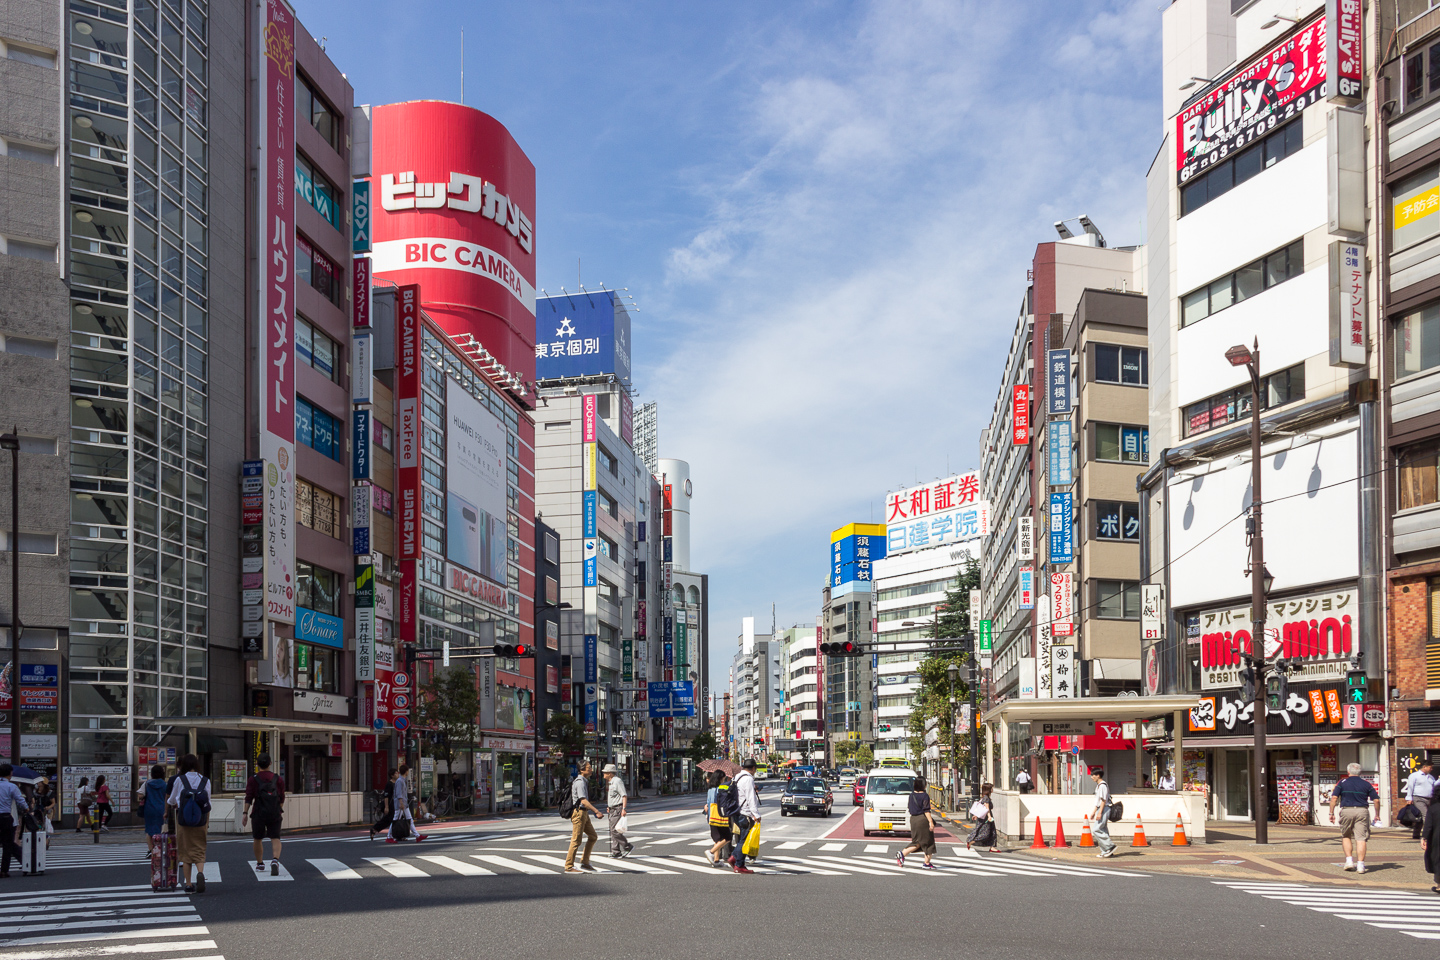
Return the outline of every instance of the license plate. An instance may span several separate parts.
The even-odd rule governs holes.
[[[805,805],[799,805],[798,809],[803,811],[809,809],[809,807]]]
[[[884,830],[893,830],[893,824],[890,822],[881,821],[879,824],[879,829]]]

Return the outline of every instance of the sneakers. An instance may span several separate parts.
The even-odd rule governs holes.
[[[428,834],[417,834],[414,842],[421,842],[428,838]]]
[[[270,872],[272,876],[279,876],[280,872],[280,867],[278,859],[274,859],[271,861]]]
[[[582,862],[579,868],[582,872],[594,873],[597,869],[591,864]]]
[[[399,841],[393,837],[387,837],[384,843],[398,843]]]
[[[738,874],[753,874],[754,871],[746,867],[737,867],[739,866],[733,868],[733,871]]]
[[[898,853],[896,857],[896,863],[897,867],[903,867],[905,862],[905,856],[903,852]]]
[[[1109,858],[1113,856],[1115,852],[1114,848],[1097,854],[1097,858]]]
[[[1358,874],[1363,874],[1367,872],[1364,862],[1357,862],[1355,870]]]
[[[921,868],[928,870],[934,870],[938,869],[936,865],[932,863],[924,863]]]
[[[571,874],[571,875],[584,873],[579,869],[573,867],[569,867],[562,871],[566,874]]]
[[[256,872],[263,872],[265,869],[265,864],[263,860],[256,862],[255,866]]]
[[[1343,868],[1344,871],[1356,871],[1356,866],[1352,858],[1347,858]]]

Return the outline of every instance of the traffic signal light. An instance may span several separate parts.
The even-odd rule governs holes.
[[[1352,669],[1346,675],[1346,699],[1348,703],[1355,703],[1359,704],[1367,702],[1368,696],[1368,677],[1364,670]]]
[[[1254,700],[1256,689],[1256,674],[1253,665],[1246,663],[1238,673],[1242,683],[1242,690],[1241,699],[1242,703],[1249,703]]]
[[[820,652],[825,655],[834,656],[859,656],[861,652],[853,641],[837,641],[835,642],[825,642],[820,645]]]
[[[405,665],[408,670],[413,673],[417,657],[415,645],[410,643],[405,643],[403,650],[403,656]]]
[[[1288,681],[1288,671],[1283,660],[1276,664],[1273,672],[1267,679],[1267,698],[1268,706],[1271,711],[1282,711],[1289,698]]]
[[[514,658],[521,658],[533,655],[533,646],[522,644],[495,644],[493,648],[495,657]]]

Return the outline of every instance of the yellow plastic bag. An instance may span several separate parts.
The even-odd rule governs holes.
[[[754,857],[758,856],[761,832],[761,824],[757,822],[752,825],[744,840],[741,851],[746,857]]]

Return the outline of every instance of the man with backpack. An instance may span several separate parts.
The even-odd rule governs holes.
[[[1107,858],[1114,856],[1116,845],[1108,832],[1108,824],[1112,810],[1112,799],[1108,785],[1104,779],[1102,769],[1093,766],[1090,770],[1090,776],[1096,785],[1095,796],[1095,807],[1091,814],[1094,824],[1091,832],[1093,838],[1102,851],[1096,857]]]
[[[174,811],[177,836],[177,858],[182,866],[185,893],[203,893],[205,889],[204,865],[206,857],[208,820],[211,808],[211,788],[209,780],[199,773],[200,761],[194,754],[187,754],[179,760],[180,773],[174,780],[167,806]],[[194,883],[190,880],[193,869],[195,878]]]
[[[252,838],[257,872],[263,872],[265,865],[263,854],[263,841],[267,836],[271,841],[272,847],[271,876],[278,876],[281,847],[281,829],[285,796],[285,784],[283,779],[270,770],[272,761],[269,753],[260,753],[256,760],[258,770],[247,783],[242,818],[242,829],[248,817],[252,819]]]
[[[598,834],[591,821],[591,814],[600,815],[588,798],[588,779],[591,769],[590,760],[583,760],[567,796],[562,800],[559,811],[561,815],[569,818],[572,825],[572,834],[565,861],[565,873],[570,874],[595,871],[590,862],[591,852],[598,839]],[[575,858],[582,834],[586,837],[580,868],[575,868]]]
[[[758,765],[752,756],[743,761],[741,772],[734,779],[732,789],[728,792],[734,797],[727,801],[734,804],[734,812],[729,813],[734,832],[738,837],[731,860],[735,874],[750,874],[754,872],[745,866],[746,854],[745,849],[748,836],[752,828],[760,823],[759,802],[754,773]],[[751,858],[757,857],[759,853],[751,853]]]

